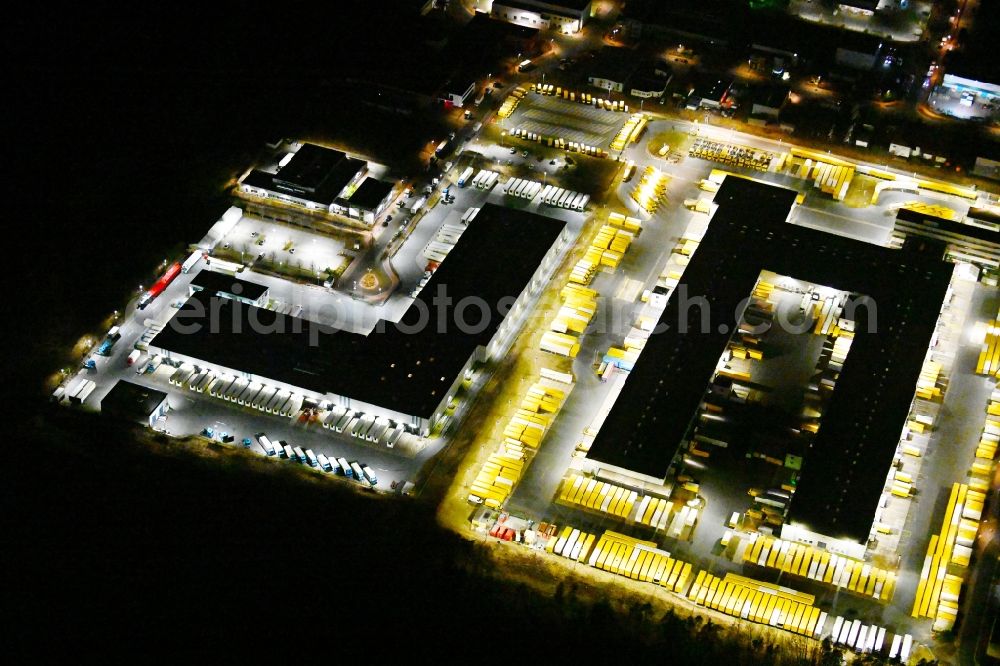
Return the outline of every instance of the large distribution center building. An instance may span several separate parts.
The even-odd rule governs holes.
[[[681,286],[670,296],[659,322],[664,332],[651,336],[590,448],[586,463],[591,472],[623,474],[644,482],[664,482],[680,445],[684,441],[732,332],[739,326],[741,300],[750,295],[763,270],[869,297],[875,306],[857,309],[857,333],[818,432],[808,447],[785,529],[797,540],[828,546],[831,541],[866,544],[887,473],[907,417],[922,364],[955,266],[942,260],[943,250],[936,246],[931,252],[881,247],[787,223],[797,193],[793,191],[736,178],[727,178],[714,199],[718,206],[707,231],[683,275]],[[683,300],[704,296],[709,304],[710,329],[703,331],[684,325]]]
[[[150,350],[172,360],[236,376],[403,423],[424,435],[444,417],[446,408],[474,364],[500,357],[509,347],[530,309],[529,304],[543,287],[571,238],[569,228],[560,220],[489,204],[482,208],[417,297],[398,322],[381,321],[368,336],[338,330],[227,298],[211,304],[211,290],[196,291],[150,344]]]

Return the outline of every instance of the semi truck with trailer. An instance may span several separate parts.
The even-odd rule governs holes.
[[[353,478],[353,469],[350,463],[344,458],[340,456],[337,460],[338,465],[343,472],[346,478]]]
[[[377,485],[377,477],[369,466],[366,465],[361,467],[364,477],[368,482],[373,487]]]
[[[276,456],[274,448],[272,444],[264,432],[256,433],[256,437],[259,444],[264,451],[266,455],[271,456]]]
[[[143,295],[139,300],[138,307],[142,311],[149,303],[162,293],[177,276],[181,271],[182,265],[178,262],[174,262],[164,273]]]

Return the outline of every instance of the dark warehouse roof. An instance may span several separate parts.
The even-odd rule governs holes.
[[[330,392],[407,414],[430,418],[475,348],[489,344],[513,299],[523,291],[564,228],[563,221],[489,204],[484,206],[398,323],[383,321],[367,336],[341,331],[227,299],[222,305],[214,333],[205,324],[192,334],[170,324],[151,342],[152,346],[321,393]],[[210,309],[202,291],[192,296],[175,317],[181,324],[202,323]],[[455,305],[464,300],[485,303],[489,311],[488,323],[478,327],[480,308],[466,307],[463,314],[469,325],[462,331],[454,324]],[[234,327],[233,320],[245,322],[254,318],[264,331],[284,331],[280,334],[255,332],[248,326]],[[448,310],[440,310],[434,299],[439,293],[447,296],[452,304]],[[438,326],[442,313],[448,315],[443,327]]]
[[[711,327],[706,333],[680,327],[680,285],[671,296],[659,321],[667,330],[649,339],[588,454],[589,459],[665,479],[672,458],[687,432],[731,333],[737,326],[738,302],[750,294],[762,270],[872,297],[877,305],[877,329],[869,333],[866,308],[860,308],[856,336],[817,433],[808,450],[788,518],[820,533],[863,541],[867,538],[882,487],[905,421],[922,364],[953,268],[936,256],[886,248],[786,223],[796,192],[737,178],[726,178],[714,200],[720,206],[682,278],[686,299],[705,294],[709,302]]]

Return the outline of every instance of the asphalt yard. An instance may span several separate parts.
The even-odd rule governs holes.
[[[627,119],[627,114],[600,109],[596,107],[554,96],[548,96],[535,93],[528,93],[508,120],[508,129],[516,128],[524,131],[533,132],[545,137],[555,137],[592,146],[606,148]]]

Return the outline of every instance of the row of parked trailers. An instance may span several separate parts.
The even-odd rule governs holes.
[[[406,431],[405,426],[387,419],[364,414],[342,407],[335,407],[322,419],[322,426],[338,433],[346,432],[356,438],[393,448]]]
[[[349,462],[345,458],[328,457],[324,454],[316,454],[310,449],[303,450],[300,446],[293,447],[283,440],[272,443],[265,433],[258,433],[256,437],[259,444],[266,455],[277,458],[282,458],[335,474],[341,474],[347,478],[356,480],[362,483],[366,482],[373,487],[377,485],[377,478],[372,469],[355,461]]]
[[[173,372],[169,380],[171,384],[201,393],[206,392],[215,397],[263,411],[284,416],[291,416],[301,409],[305,397],[289,391],[279,389],[257,382],[231,375],[218,375],[209,370],[185,364]]]
[[[499,180],[500,174],[497,172],[486,170],[481,170],[471,181],[472,185],[478,189],[487,190],[491,189]],[[464,186],[460,179],[459,185]]]
[[[57,389],[53,396],[56,400],[60,400],[64,397],[68,399],[71,404],[81,405],[87,399],[96,388],[96,384],[94,381],[80,377],[76,383],[72,384],[66,389],[62,391]]]
[[[840,616],[835,619],[830,641],[835,645],[843,645],[859,653],[884,653],[884,648],[889,647],[888,657],[893,660],[897,659],[904,664],[908,662],[912,647],[912,637],[909,633],[904,635],[898,634],[891,636],[891,643],[885,643],[886,629],[875,625],[866,625],[858,620],[850,620]]]
[[[506,194],[530,200],[536,196],[542,188],[541,183],[524,179],[514,178],[507,183],[505,190]]]
[[[449,224],[444,224],[438,231],[434,238],[428,242],[423,251],[423,254],[428,260],[441,263],[455,246],[466,227]],[[467,224],[466,216],[463,216],[462,221]]]
[[[152,339],[162,331],[164,327],[163,323],[153,320],[146,320],[146,327],[139,339],[134,345],[135,349],[146,351]]]
[[[551,185],[547,185],[541,192],[542,203],[556,207],[579,211],[583,211],[589,202],[591,196],[582,193],[571,191]]]

